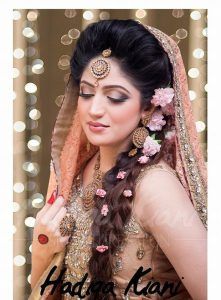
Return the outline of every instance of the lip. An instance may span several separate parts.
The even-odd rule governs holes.
[[[98,127],[106,127],[104,128],[108,127],[110,126],[108,126],[98,122],[94,122],[90,121],[89,123],[88,121],[89,126]]]

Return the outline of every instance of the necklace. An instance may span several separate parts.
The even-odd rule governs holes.
[[[96,192],[97,189],[102,188],[102,179],[104,175],[104,174],[100,169],[100,154],[99,152],[94,168],[93,181],[84,188],[82,192],[82,200],[85,211],[91,209],[94,205],[94,196]],[[83,173],[82,171],[81,182],[81,186],[83,186]]]

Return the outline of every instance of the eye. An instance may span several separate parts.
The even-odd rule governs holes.
[[[120,103],[125,102],[128,98],[127,97],[119,98],[113,98],[109,96],[106,97],[112,101],[112,102],[116,103]]]
[[[87,98],[94,96],[94,94],[88,94],[80,93],[78,94],[80,97]]]

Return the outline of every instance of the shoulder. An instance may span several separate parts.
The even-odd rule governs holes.
[[[142,175],[138,177],[136,188],[136,195],[134,203],[134,209],[136,214],[142,223],[145,223],[148,231],[152,231],[156,225],[159,226],[165,222],[169,222],[182,211],[183,216],[184,216],[183,212],[190,214],[194,212],[194,209],[190,200],[184,188],[180,182],[173,169],[166,164],[165,162],[161,161],[160,163],[144,170]]]

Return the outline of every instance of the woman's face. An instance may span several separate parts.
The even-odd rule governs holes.
[[[112,59],[107,59],[110,63],[110,72],[104,79],[98,79],[98,86],[94,86],[96,79],[91,73],[88,66],[83,72],[80,84],[80,95],[78,99],[78,108],[81,124],[88,139],[93,145],[102,146],[109,146],[120,147],[124,145],[126,146],[131,139],[131,134],[138,124],[142,114],[141,109],[140,92],[135,88],[121,71],[117,62]],[[105,127],[101,126],[93,126],[93,122],[98,122],[106,126]],[[92,125],[88,123],[92,121]]]

